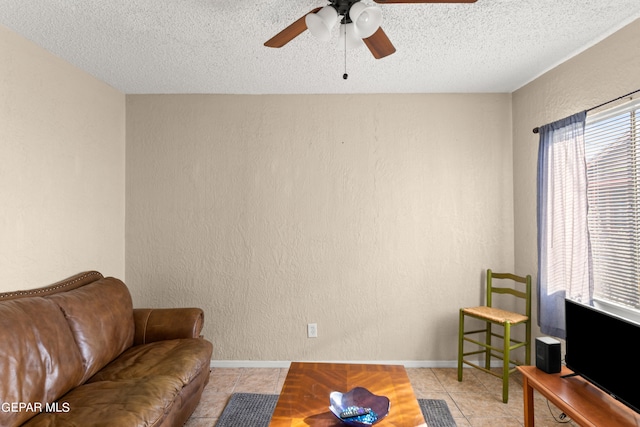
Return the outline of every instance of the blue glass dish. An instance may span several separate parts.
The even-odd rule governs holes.
[[[330,404],[329,409],[336,417],[346,425],[356,427],[370,426],[381,420],[388,414],[390,407],[390,402],[387,397],[374,395],[366,389],[361,387],[357,387],[345,393],[335,391],[330,394]],[[371,412],[368,414],[351,418],[342,419],[339,414],[352,407],[357,407],[370,408]]]

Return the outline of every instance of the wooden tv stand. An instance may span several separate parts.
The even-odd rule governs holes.
[[[536,390],[566,414],[570,418],[581,426],[608,427],[621,426],[640,426],[640,415],[581,377],[577,376],[562,378],[562,376],[573,374],[571,370],[563,366],[561,372],[557,374],[548,374],[533,366],[518,366],[517,369],[523,374],[524,408],[524,417],[525,427],[534,427],[534,401],[533,390]]]

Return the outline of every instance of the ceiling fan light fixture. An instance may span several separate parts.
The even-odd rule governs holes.
[[[337,22],[338,20],[338,13],[336,9],[330,5],[322,8],[316,13],[310,13],[306,15],[305,22],[307,27],[313,36],[323,41],[329,41],[331,37],[331,31]]]
[[[367,38],[374,34],[380,26],[382,22],[382,13],[380,8],[373,6],[369,6],[359,1],[352,5],[349,11],[349,16],[351,20],[355,25],[356,34],[361,38]]]
[[[339,46],[344,46],[348,49],[353,49],[364,46],[364,43],[357,33],[354,23],[350,23],[346,24],[342,24],[340,30],[339,42]]]

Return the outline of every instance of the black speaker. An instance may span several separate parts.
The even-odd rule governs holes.
[[[553,374],[561,372],[561,345],[559,341],[550,337],[538,337],[536,340],[536,367],[547,373]]]

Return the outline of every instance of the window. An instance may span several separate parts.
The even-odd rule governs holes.
[[[626,104],[588,117],[585,129],[585,148],[588,190],[588,222],[593,270],[594,300],[640,311],[640,107],[640,102],[635,100]]]

